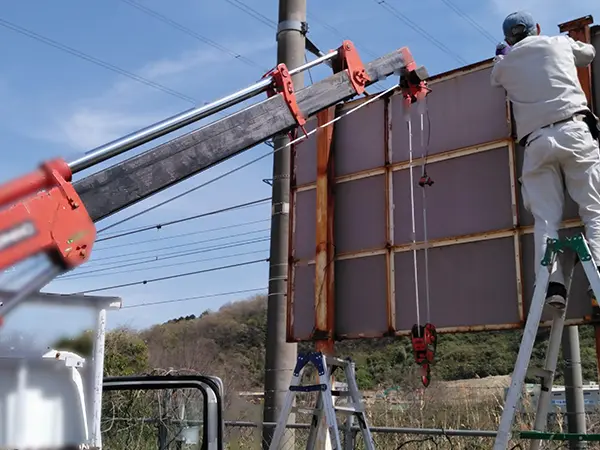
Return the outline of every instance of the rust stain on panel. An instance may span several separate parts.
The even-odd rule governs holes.
[[[333,353],[335,313],[334,269],[334,204],[333,185],[334,173],[332,140],[333,142],[333,124],[317,130],[317,170],[316,193],[316,243],[315,266],[315,329],[312,336],[317,342],[317,349],[329,354]],[[335,107],[331,107],[317,114],[317,126],[321,126],[335,118]]]
[[[393,210],[394,206],[393,187],[393,175],[391,167],[393,153],[392,136],[392,104],[390,98],[386,98],[384,110],[384,146],[383,150],[385,153],[385,209],[386,239],[386,282],[387,280],[386,291],[387,329],[392,336],[395,332],[396,316],[395,285],[395,260],[393,252],[394,240],[394,217]]]

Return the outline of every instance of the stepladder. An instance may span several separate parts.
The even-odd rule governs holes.
[[[362,434],[365,450],[375,450],[373,438],[367,422],[364,404],[356,381],[354,361],[347,359],[340,359],[327,356],[320,352],[309,352],[298,356],[287,395],[269,447],[270,450],[279,450],[283,446],[289,417],[292,412],[308,413],[312,415],[306,449],[311,450],[316,448],[321,425],[324,420],[329,437],[331,450],[341,450],[345,448],[353,448],[347,441],[343,448],[338,423],[337,413],[343,414],[346,418],[346,429],[350,432],[355,419]],[[334,391],[332,387],[332,377],[337,369],[342,369],[348,389]],[[306,374],[306,369],[312,365],[316,372],[317,383],[303,384],[303,379]],[[310,406],[303,404],[297,396],[303,393],[318,393]],[[333,400],[334,396],[346,397],[347,403],[343,406],[335,406]],[[352,433],[346,433],[347,439]]]
[[[506,397],[498,431],[493,450],[506,450],[513,435],[513,426],[523,391],[526,378],[536,378],[541,383],[533,431],[545,432],[551,402],[552,388],[556,371],[571,289],[573,277],[577,264],[581,264],[586,277],[589,282],[591,292],[600,294],[600,275],[585,238],[582,233],[562,239],[548,239],[545,253],[538,270],[534,290],[509,388]],[[537,335],[542,321],[542,317],[545,309],[551,314],[550,335],[547,343],[544,366],[539,368],[529,367]],[[547,301],[549,282],[552,273],[560,260],[565,278],[566,294],[564,304],[553,304]],[[539,438],[530,441],[530,450],[539,449],[541,442]]]

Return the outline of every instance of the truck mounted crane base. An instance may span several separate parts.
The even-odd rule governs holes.
[[[534,428],[527,437],[523,432],[514,435],[531,439],[530,449],[534,450],[539,448],[542,439],[546,440],[555,434],[545,433],[553,385],[568,304],[571,284],[576,264],[580,261],[594,293],[600,293],[600,274],[591,254],[585,237],[581,233],[570,238],[560,239],[548,239],[546,251],[537,274],[535,288],[509,389],[506,398],[493,450],[506,450],[511,438],[513,424],[526,376],[539,378],[541,387],[535,419]],[[571,256],[564,261],[563,268],[565,275],[565,287],[567,291],[564,308],[553,307],[545,302],[551,273],[557,263],[559,255],[564,253],[567,249]],[[545,366],[541,368],[528,368],[530,362],[536,337],[540,324],[544,307],[551,309],[552,313],[551,331],[547,346]]]

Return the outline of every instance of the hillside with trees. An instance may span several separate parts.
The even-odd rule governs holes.
[[[187,370],[221,377],[229,389],[242,390],[260,390],[263,384],[264,358],[266,331],[266,297],[259,296],[225,305],[217,311],[207,311],[185,317],[172,318],[164,323],[139,332],[123,329],[115,330],[107,334],[105,371],[107,375],[128,375],[136,373],[145,373],[158,368]],[[456,380],[510,374],[519,348],[520,331],[486,332],[457,335],[440,335],[437,351],[437,362],[431,371],[435,380]],[[339,356],[351,356],[356,362],[357,376],[360,387],[366,390],[379,390],[407,382],[407,377],[416,378],[415,367],[409,338],[402,337],[374,340],[354,340],[337,343],[336,348]],[[593,327],[582,326],[580,332],[584,380],[596,380],[596,362]],[[91,353],[91,340],[88,333],[73,339],[64,339],[56,343],[56,348],[75,351],[83,356]],[[548,330],[540,330],[534,354],[535,359],[540,360],[543,356]],[[311,349],[308,344],[300,344],[299,351]],[[556,383],[562,381],[560,375]]]

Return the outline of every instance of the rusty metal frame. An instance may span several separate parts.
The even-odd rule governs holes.
[[[522,237],[533,233],[533,225],[522,226],[519,208],[519,187],[517,165],[518,146],[515,142],[512,113],[510,103],[507,99],[506,104],[506,119],[511,135],[500,139],[429,155],[427,159],[428,164],[444,161],[503,148],[508,152],[512,222],[510,228],[485,232],[429,240],[428,247],[433,248],[495,239],[512,238],[514,249],[517,305],[519,321],[515,323],[438,328],[438,332],[447,333],[517,329],[521,328],[526,318],[525,313],[526,306],[523,283],[524,271],[522,259]],[[425,242],[396,244],[394,237],[394,217],[393,174],[398,171],[410,169],[408,161],[393,161],[392,122],[392,104],[395,93],[379,100],[384,103],[383,124],[385,161],[382,167],[336,176],[329,172],[329,186],[382,175],[385,181],[385,212],[386,234],[384,247],[362,249],[358,251],[341,253],[335,252],[334,261],[340,261],[379,255],[385,257],[386,273],[387,335],[401,336],[410,334],[410,330],[395,330],[396,318],[396,308],[394,266],[394,254],[425,248]],[[467,74],[490,68],[494,63],[490,59],[435,76],[429,80],[429,84],[435,84]],[[331,293],[325,304],[333,308],[327,312],[322,303],[315,303],[316,313],[316,330],[322,331],[334,322],[327,322],[322,314],[330,312],[329,318],[335,313],[335,305],[333,282],[331,282]],[[561,31],[568,30],[571,36],[581,34],[590,36],[589,27],[591,16],[561,25]],[[293,186],[294,201],[298,192],[319,190],[322,174],[318,169],[316,181]],[[295,266],[322,265],[322,256],[289,261]],[[582,227],[580,219],[571,219],[562,222],[561,229],[568,229]],[[367,100],[363,98],[343,104],[337,112],[342,112]],[[590,324],[588,317],[569,319],[565,322],[568,325]],[[335,329],[327,328],[333,332],[326,335],[338,340],[358,337],[354,335],[335,334]],[[327,251],[322,245],[319,249],[320,237],[323,231],[317,231],[317,254]],[[293,329],[290,325],[288,329],[288,338],[291,342],[304,339],[293,339]],[[325,205],[325,199],[317,200],[317,214]],[[290,284],[289,297],[293,305],[293,280]],[[315,290],[320,278],[318,267],[315,273]],[[412,166],[417,166],[422,162],[420,158],[415,158]],[[317,219],[317,230],[325,225]],[[542,322],[541,327],[549,326],[551,322]],[[577,27],[587,27],[588,31],[578,29]],[[588,87],[586,94],[591,95],[591,91]],[[333,240],[333,229],[329,238]],[[317,143],[317,150],[322,146]]]
[[[447,151],[427,156],[427,163],[431,164],[452,159],[471,155],[509,146],[514,143],[511,138],[506,138],[484,143],[478,144]],[[376,176],[385,175],[388,170],[393,172],[410,169],[408,161],[400,161],[395,163],[386,163],[385,167],[380,167],[338,176],[334,179],[336,184],[353,181]],[[315,189],[316,183],[313,182],[300,185],[295,189],[299,192]],[[413,160],[413,168],[421,165],[423,161],[423,157],[415,157]]]
[[[334,193],[333,189],[334,167],[333,138],[334,124],[322,127],[335,118],[335,105],[317,114],[317,124],[318,130],[316,134],[317,148],[316,214],[316,224],[315,279],[315,326],[311,338],[316,341],[317,350],[321,351],[327,354],[333,354],[334,349],[335,317],[335,298],[334,275],[335,254],[334,233]]]
[[[394,231],[394,218],[393,173],[393,147],[392,140],[393,122],[392,112],[393,110],[391,97],[387,96],[383,99],[385,105],[384,108],[384,147],[383,149],[385,157],[384,161],[385,185],[385,205],[386,239],[385,257],[386,269],[386,298],[387,320],[387,334],[395,334],[396,314],[396,304],[395,299],[396,295],[395,278],[395,260],[393,248],[395,244]]]

